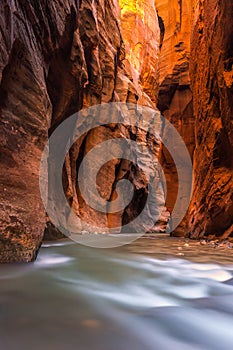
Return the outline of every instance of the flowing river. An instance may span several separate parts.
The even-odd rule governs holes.
[[[101,250],[85,247],[68,240],[54,243],[44,243],[36,262],[28,265],[0,265],[0,350],[173,350],[192,350],[196,349],[223,350],[233,350],[233,249],[227,245],[216,247],[214,243],[208,244],[173,238],[160,238],[150,236],[142,238],[130,245],[115,249]]]

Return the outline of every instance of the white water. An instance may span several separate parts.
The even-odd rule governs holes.
[[[139,350],[168,350],[172,349],[187,350],[191,349],[228,350],[233,349],[233,286],[231,280],[233,276],[233,261],[232,250],[199,246],[198,243],[186,242],[182,240],[160,239],[149,238],[140,240],[130,246],[113,250],[99,250],[83,247],[68,241],[56,244],[45,244],[36,263],[30,265],[0,266],[0,350]]]

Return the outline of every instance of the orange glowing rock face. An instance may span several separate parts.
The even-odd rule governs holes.
[[[159,49],[160,33],[156,9],[153,0],[138,0],[140,1],[133,0],[129,1],[125,0],[119,0],[119,4],[121,9],[121,22],[122,34],[125,45],[126,55],[126,59],[131,64],[132,70],[132,75],[135,83],[141,86],[145,101],[148,97],[155,103],[157,99],[157,82],[156,84],[157,76],[158,54]]]
[[[121,6],[122,15],[125,15],[123,14],[128,12],[132,13],[135,13],[139,15],[142,19],[144,13],[142,3],[145,1],[129,0],[119,0],[120,8]]]
[[[190,40],[192,28],[192,24],[194,3],[195,0],[155,0],[155,4],[161,23],[164,27],[163,40],[161,47],[161,52],[159,62],[159,69],[160,85],[168,75],[173,74],[174,66],[184,64],[189,61],[190,53]],[[189,84],[189,79],[188,74],[184,74],[182,79],[187,81],[185,83]]]

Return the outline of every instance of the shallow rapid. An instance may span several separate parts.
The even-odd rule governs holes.
[[[233,350],[233,250],[226,246],[207,245],[181,239],[148,237],[142,238],[128,246],[109,250],[101,250],[84,247],[67,240],[56,243],[44,243],[36,262],[29,265],[0,265],[0,350],[153,350],[188,349]]]

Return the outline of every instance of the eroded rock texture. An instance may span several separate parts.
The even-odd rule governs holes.
[[[195,139],[194,126],[195,120],[193,112],[193,106],[192,93],[190,87],[189,65],[190,55],[190,37],[192,29],[192,22],[193,12],[191,0],[156,0],[155,3],[159,18],[159,22],[161,31],[159,63],[159,89],[158,106],[164,117],[168,119],[176,128],[185,142],[192,158],[195,145]],[[177,197],[178,183],[177,173],[175,165],[167,149],[163,146],[161,157],[161,161],[166,176],[168,192],[166,204],[169,212],[172,212]],[[175,235],[183,235],[186,228],[186,218],[177,229],[172,233]],[[176,151],[182,154],[182,149]],[[164,137],[166,137],[166,130],[164,130]]]
[[[150,99],[153,103],[157,103],[158,87],[158,56],[160,40],[160,30],[154,0],[134,0],[130,1],[126,0],[119,0],[121,11],[121,29],[125,47],[126,56],[125,63],[129,61],[131,68],[133,77],[136,85],[143,93],[141,98],[138,104],[145,105],[151,104]]]
[[[230,1],[204,0],[139,0],[107,0],[68,0],[64,1],[0,0],[0,101],[1,126],[0,141],[1,147],[0,262],[33,261],[41,243],[47,220],[47,234],[57,235],[46,217],[40,198],[38,181],[40,158],[47,138],[63,120],[83,108],[106,102],[127,102],[152,107],[154,111],[147,122],[152,128],[157,105],[162,112],[176,127],[185,141],[192,158],[195,148],[194,163],[194,193],[188,218],[189,227],[186,231],[186,218],[175,234],[189,233],[193,238],[215,235],[225,237],[232,235],[233,201],[232,193],[233,145],[232,115],[233,109],[232,73],[233,57],[233,9]],[[155,169],[160,148],[159,139],[152,139],[148,133],[134,127],[112,125],[95,129],[82,136],[70,150],[65,161],[63,179],[67,199],[76,214],[88,223],[98,225],[100,229],[120,227],[136,217],[146,202],[148,191],[148,177],[156,182]],[[105,201],[114,200],[116,196],[116,183],[122,179],[130,179],[134,188],[133,202],[125,209],[115,214],[106,215],[90,208],[82,197],[77,182],[77,176],[82,159],[97,143],[120,137],[140,141],[141,145],[151,149],[146,155],[133,148],[135,162],[116,159],[109,162],[100,169],[97,178],[98,191]],[[171,213],[177,194],[177,175],[175,166],[167,150],[163,148],[161,158],[167,180],[168,191],[167,208]],[[165,209],[159,222],[153,226],[156,207],[146,207],[144,231],[164,231],[168,217]],[[157,194],[159,205],[163,206],[163,190],[158,188]],[[80,231],[89,228],[81,225]],[[196,118],[196,140],[194,120]],[[190,76],[192,83],[192,93],[190,87]],[[191,52],[191,70],[190,65],[190,48]]]
[[[121,231],[121,226],[130,223],[141,211],[147,200],[148,190],[148,178],[153,182],[156,164],[160,147],[159,140],[155,141],[151,149],[151,137],[144,131],[133,127],[107,127],[103,126],[90,132],[74,146],[70,153],[70,169],[66,169],[71,176],[71,183],[67,177],[69,200],[75,212],[88,223],[97,226],[95,231],[106,232],[107,228],[116,229],[116,233]],[[115,102],[138,103],[155,109],[155,95],[154,91],[159,37],[159,28],[157,16],[153,2],[132,2],[129,7],[128,2],[120,1],[120,7],[115,3],[109,2],[111,11],[106,12],[106,3],[104,8],[105,12],[104,17],[97,1],[97,6],[91,9],[88,2],[83,2],[80,10],[81,26],[84,37],[81,36],[82,45],[87,52],[85,59],[87,66],[88,78],[83,91],[83,107],[88,107],[96,103]],[[122,161],[121,159],[114,159],[100,169],[97,178],[98,191],[106,202],[116,199],[116,185],[119,180],[129,179],[134,187],[134,195],[133,200],[127,208],[114,214],[107,214],[98,212],[89,207],[77,187],[77,174],[82,159],[94,146],[107,140],[121,137],[138,141],[143,145],[150,148],[152,152],[145,155],[135,149],[133,150],[135,162]],[[148,207],[145,213],[143,231],[164,230],[167,216],[164,211],[159,227],[153,224],[156,208]],[[96,14],[96,27],[90,26],[91,30],[86,25],[83,14],[88,9]],[[90,51],[89,42],[95,35],[98,39]],[[158,189],[158,200],[163,206],[163,192]],[[88,230],[88,225],[81,224],[80,230]],[[147,124],[153,124],[153,114]],[[132,226],[129,231],[133,231],[137,228]],[[121,157],[124,158],[124,151]]]
[[[141,2],[137,12],[123,9],[122,24],[125,15],[132,18],[131,25],[138,23],[133,43],[126,40],[126,52],[120,28],[120,8],[116,0],[79,1],[75,0],[57,1],[41,0],[43,1],[2,0],[0,4],[0,84],[1,130],[1,213],[0,262],[19,261],[30,261],[34,259],[41,242],[46,220],[40,198],[38,182],[40,156],[48,135],[65,119],[82,108],[104,102],[119,101],[136,103],[138,100],[153,108],[156,97],[154,91],[159,35],[159,28],[156,13],[152,4],[152,11],[146,2]],[[102,197],[107,200],[114,198],[116,181],[122,178],[131,178],[135,191],[134,204],[125,211],[113,216],[94,212],[83,200],[77,187],[77,171],[83,156],[97,143],[107,139],[121,136],[135,139],[136,129],[113,127],[94,130],[83,136],[70,151],[65,164],[64,183],[68,201],[80,217],[103,226],[114,227],[128,221],[137,214],[146,198],[148,189],[144,176],[133,164],[115,160],[110,162],[100,171],[97,182]],[[145,174],[151,174],[154,168],[151,156],[140,160]],[[137,136],[146,145],[151,142],[146,132],[142,132]],[[153,156],[158,154],[160,144],[156,140],[152,149]],[[153,221],[153,210],[147,209],[148,222]],[[140,154],[135,154],[136,159],[140,158]],[[149,75],[145,67],[150,67]]]
[[[194,161],[195,178],[193,199],[191,205],[189,227],[192,237],[215,236],[226,237],[233,236],[233,5],[231,1],[225,0],[220,2],[215,0],[196,1],[194,30],[192,37],[191,74],[194,99],[194,110],[196,118],[196,147]]]

